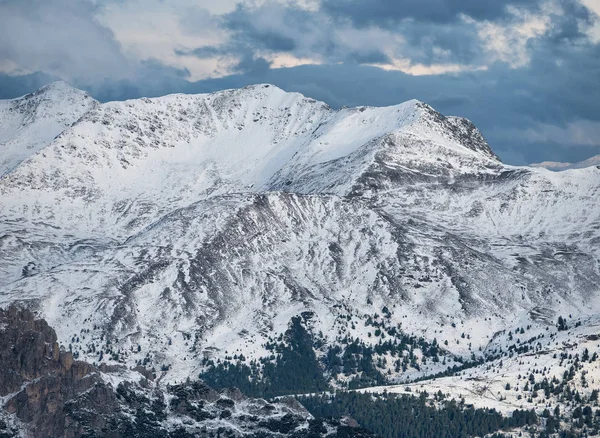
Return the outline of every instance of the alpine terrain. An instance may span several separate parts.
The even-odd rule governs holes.
[[[42,370],[15,371],[21,378],[0,386],[6,430],[16,434],[40,426],[76,437],[112,423],[125,437],[135,412],[152,412],[163,433],[230,433],[234,436],[286,436],[310,430],[317,436],[367,436],[369,432],[344,425],[352,421],[380,436],[443,436],[428,428],[411,435],[406,422],[399,430],[386,426],[385,415],[396,404],[427,412],[427,419],[452,409],[482,416],[480,429],[462,429],[466,436],[512,434],[592,433],[600,428],[598,413],[600,326],[600,170],[594,166],[560,172],[503,164],[470,120],[444,115],[416,99],[386,108],[367,107],[332,109],[327,104],[265,84],[210,94],[168,96],[99,104],[86,93],[56,82],[21,98],[0,102],[0,307],[6,309],[0,327],[7,334],[14,324],[42,324],[48,350]],[[46,368],[61,375],[78,363],[69,400],[83,393],[102,401],[108,412],[100,426],[72,409],[67,426],[52,424],[23,407],[24,388],[34,388]],[[287,427],[267,424],[286,415],[294,420]],[[363,411],[370,405],[381,413],[376,422]],[[256,429],[246,425],[253,414],[263,419]],[[315,417],[338,417],[315,426]],[[296,396],[309,412],[286,396]]]

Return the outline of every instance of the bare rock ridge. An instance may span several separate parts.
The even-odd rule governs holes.
[[[0,425],[0,436],[7,437],[26,435],[33,437],[180,437],[208,436],[218,432],[232,437],[261,436],[310,438],[315,437],[367,437],[372,436],[363,430],[331,420],[326,421],[313,419],[303,407],[293,400],[286,400],[273,404],[243,396],[239,391],[232,389],[220,393],[199,382],[190,382],[158,389],[152,381],[125,382],[113,387],[110,381],[111,370],[104,366],[103,371],[85,362],[73,360],[72,354],[58,347],[55,333],[44,320],[35,318],[30,311],[12,306],[5,310],[0,310]]]

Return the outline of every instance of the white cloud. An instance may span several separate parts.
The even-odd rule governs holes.
[[[285,53],[279,54],[269,54],[259,55],[263,57],[270,62],[273,68],[287,68],[310,64],[314,65],[318,65],[322,64],[322,60],[315,58],[305,58],[297,57],[291,54]]]
[[[427,65],[419,63],[414,63],[407,59],[395,59],[391,64],[380,64],[379,67],[385,70],[391,70],[400,71],[411,75],[418,76],[449,74],[455,74],[464,72],[483,71],[487,70],[488,67],[484,65],[470,65],[451,63],[436,63]]]
[[[496,23],[488,22],[474,23],[478,28],[478,34],[482,41],[484,46],[487,51],[490,62],[497,61],[506,62],[514,68],[522,67],[528,64],[530,57],[528,46],[529,41],[544,34],[547,30],[549,25],[550,19],[549,15],[533,15],[513,10],[515,20],[507,23]]]
[[[600,0],[582,0],[582,3],[591,11],[596,15],[596,19],[593,24],[588,31],[588,34],[591,40],[596,44],[600,43]]]
[[[187,0],[175,0],[167,3],[159,0],[132,0],[134,1],[108,3],[102,9],[98,19],[113,32],[129,58],[137,60],[155,59],[166,65],[178,68],[187,68],[191,73],[191,79],[196,80],[217,74],[219,61],[215,59],[201,59],[191,56],[178,56],[175,51],[184,47],[194,47],[221,44],[227,37],[227,33],[219,28],[214,12],[228,11],[234,5],[232,0],[215,8],[215,2],[194,2]]]
[[[94,6],[87,1],[69,0],[57,0],[50,2],[43,0],[36,0],[25,2],[18,0],[9,0],[0,3],[0,57],[4,71],[15,72],[27,72],[42,71],[75,81],[82,78],[96,80],[101,80],[108,77],[126,77],[133,74],[134,68],[132,62],[122,55],[120,45],[115,39],[113,33],[96,20]]]

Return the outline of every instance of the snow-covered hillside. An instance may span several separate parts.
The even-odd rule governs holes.
[[[564,315],[564,330],[552,325],[536,324],[518,327],[496,333],[493,340],[487,347],[487,353],[497,357],[483,364],[465,369],[452,376],[430,379],[415,383],[370,388],[360,391],[416,394],[426,392],[432,397],[440,391],[448,398],[463,399],[466,403],[483,408],[493,408],[509,416],[515,409],[533,409],[539,413],[546,409],[551,411],[559,405],[569,418],[572,412],[588,400],[593,403],[597,400],[600,378],[600,372],[598,351],[600,347],[600,321],[597,316],[580,318]]]
[[[311,311],[310,332],[323,338],[316,354],[320,355],[344,339],[359,339],[372,346],[382,341],[381,326],[439,344],[447,358],[441,364],[414,352],[420,365],[398,372],[389,355],[380,370],[393,382],[441,371],[460,360],[486,357],[495,334],[523,324],[554,325],[558,314],[592,315],[599,310],[600,172],[596,167],[560,172],[502,164],[476,128],[466,119],[441,115],[423,102],[411,101],[387,108],[362,107],[335,111],[323,103],[266,84],[202,95],[182,95],[97,104],[85,95],[55,84],[33,95],[58,104],[44,106],[47,119],[64,121],[65,129],[54,139],[28,134],[1,151],[0,162],[12,163],[0,182],[0,306],[17,300],[39,311],[56,330],[60,340],[88,361],[100,361],[97,348],[109,339],[118,356],[103,355],[101,361],[149,364],[166,369],[165,381],[180,381],[202,370],[202,358],[243,354],[246,361],[271,355],[265,345],[287,329],[292,317]],[[0,143],[7,144],[15,137],[13,121],[0,123]],[[34,122],[30,132],[42,132],[42,122]],[[20,121],[38,113],[34,109],[22,113]],[[64,115],[69,113],[76,122],[70,127]],[[7,107],[21,101],[0,102],[0,108]],[[74,344],[84,330],[86,339]]]

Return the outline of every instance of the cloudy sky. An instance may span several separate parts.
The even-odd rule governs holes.
[[[506,163],[519,164],[543,161],[580,161],[600,152],[600,0],[164,0],[0,0],[0,98],[16,97],[58,78],[89,91],[101,101],[180,92],[204,92],[266,82],[322,100],[333,106],[390,105],[413,98],[427,102],[444,114],[463,115],[474,121]]]

